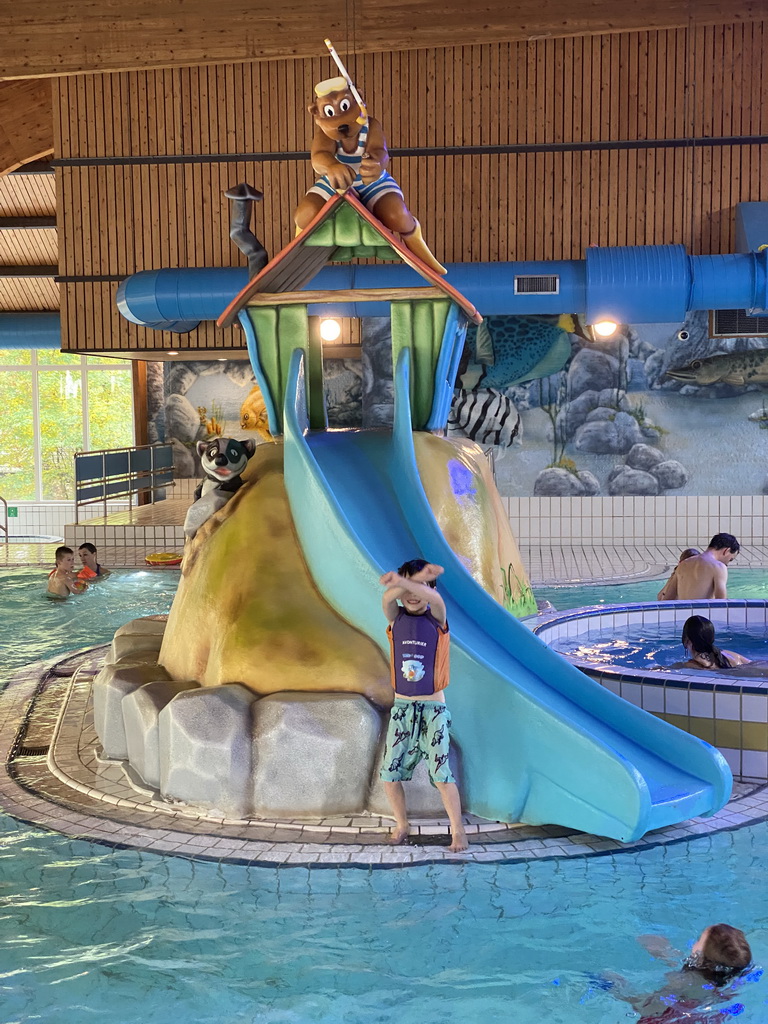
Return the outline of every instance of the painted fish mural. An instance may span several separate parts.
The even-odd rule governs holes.
[[[479,387],[498,390],[548,376],[561,370],[571,355],[570,333],[577,330],[574,318],[569,315],[557,317],[531,316],[487,316],[478,328],[468,334],[468,358],[483,365],[483,371],[478,383]]]
[[[734,386],[742,386],[748,384],[768,384],[768,349],[754,349],[748,351],[716,355],[694,360],[686,366],[667,370],[666,375],[672,379],[701,386],[706,386],[722,382]]]
[[[519,433],[521,424],[520,415],[511,399],[497,391],[488,389],[468,390],[455,390],[448,419],[448,426],[481,445],[490,444],[508,448]]]

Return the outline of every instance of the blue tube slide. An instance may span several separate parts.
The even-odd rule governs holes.
[[[322,595],[343,617],[386,649],[378,576],[410,557],[421,555],[445,566],[440,584],[449,612],[452,640],[452,682],[447,695],[462,756],[462,787],[466,808],[486,818],[535,824],[553,823],[629,842],[663,825],[714,813],[729,799],[732,781],[727,763],[714,748],[622,700],[571,666],[500,606],[472,579],[447,543],[433,515],[418,475],[409,417],[407,351],[401,354],[396,376],[396,423],[394,431],[327,431],[309,434],[303,409],[303,355],[295,351],[285,400],[285,479],[295,525],[308,566]]]

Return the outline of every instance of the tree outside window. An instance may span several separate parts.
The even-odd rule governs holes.
[[[131,446],[134,442],[132,382],[131,367],[129,361],[88,357],[52,351],[0,350],[0,401],[3,415],[0,419],[0,492],[7,500],[72,500],[74,496],[74,452]]]

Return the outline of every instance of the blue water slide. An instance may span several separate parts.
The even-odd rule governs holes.
[[[561,658],[505,610],[474,581],[448,545],[431,510],[418,474],[409,415],[408,352],[402,352],[396,371],[396,421],[394,431],[308,431],[304,403],[303,355],[300,351],[293,354],[285,410],[285,478],[294,522],[308,566],[322,595],[341,615],[387,650],[378,576],[407,559],[420,555],[445,566],[439,585],[447,606],[452,639],[452,683],[447,693],[462,764],[462,788],[467,809],[486,818],[535,824],[554,823],[629,842],[654,828],[715,812],[729,799],[732,781],[726,762],[713,747],[654,717],[609,692]]]

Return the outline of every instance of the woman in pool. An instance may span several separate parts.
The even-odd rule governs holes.
[[[682,642],[689,656],[689,660],[676,667],[712,670],[726,669],[751,664],[750,660],[732,651],[719,649],[715,644],[715,629],[711,620],[695,614],[687,619],[682,629]]]

